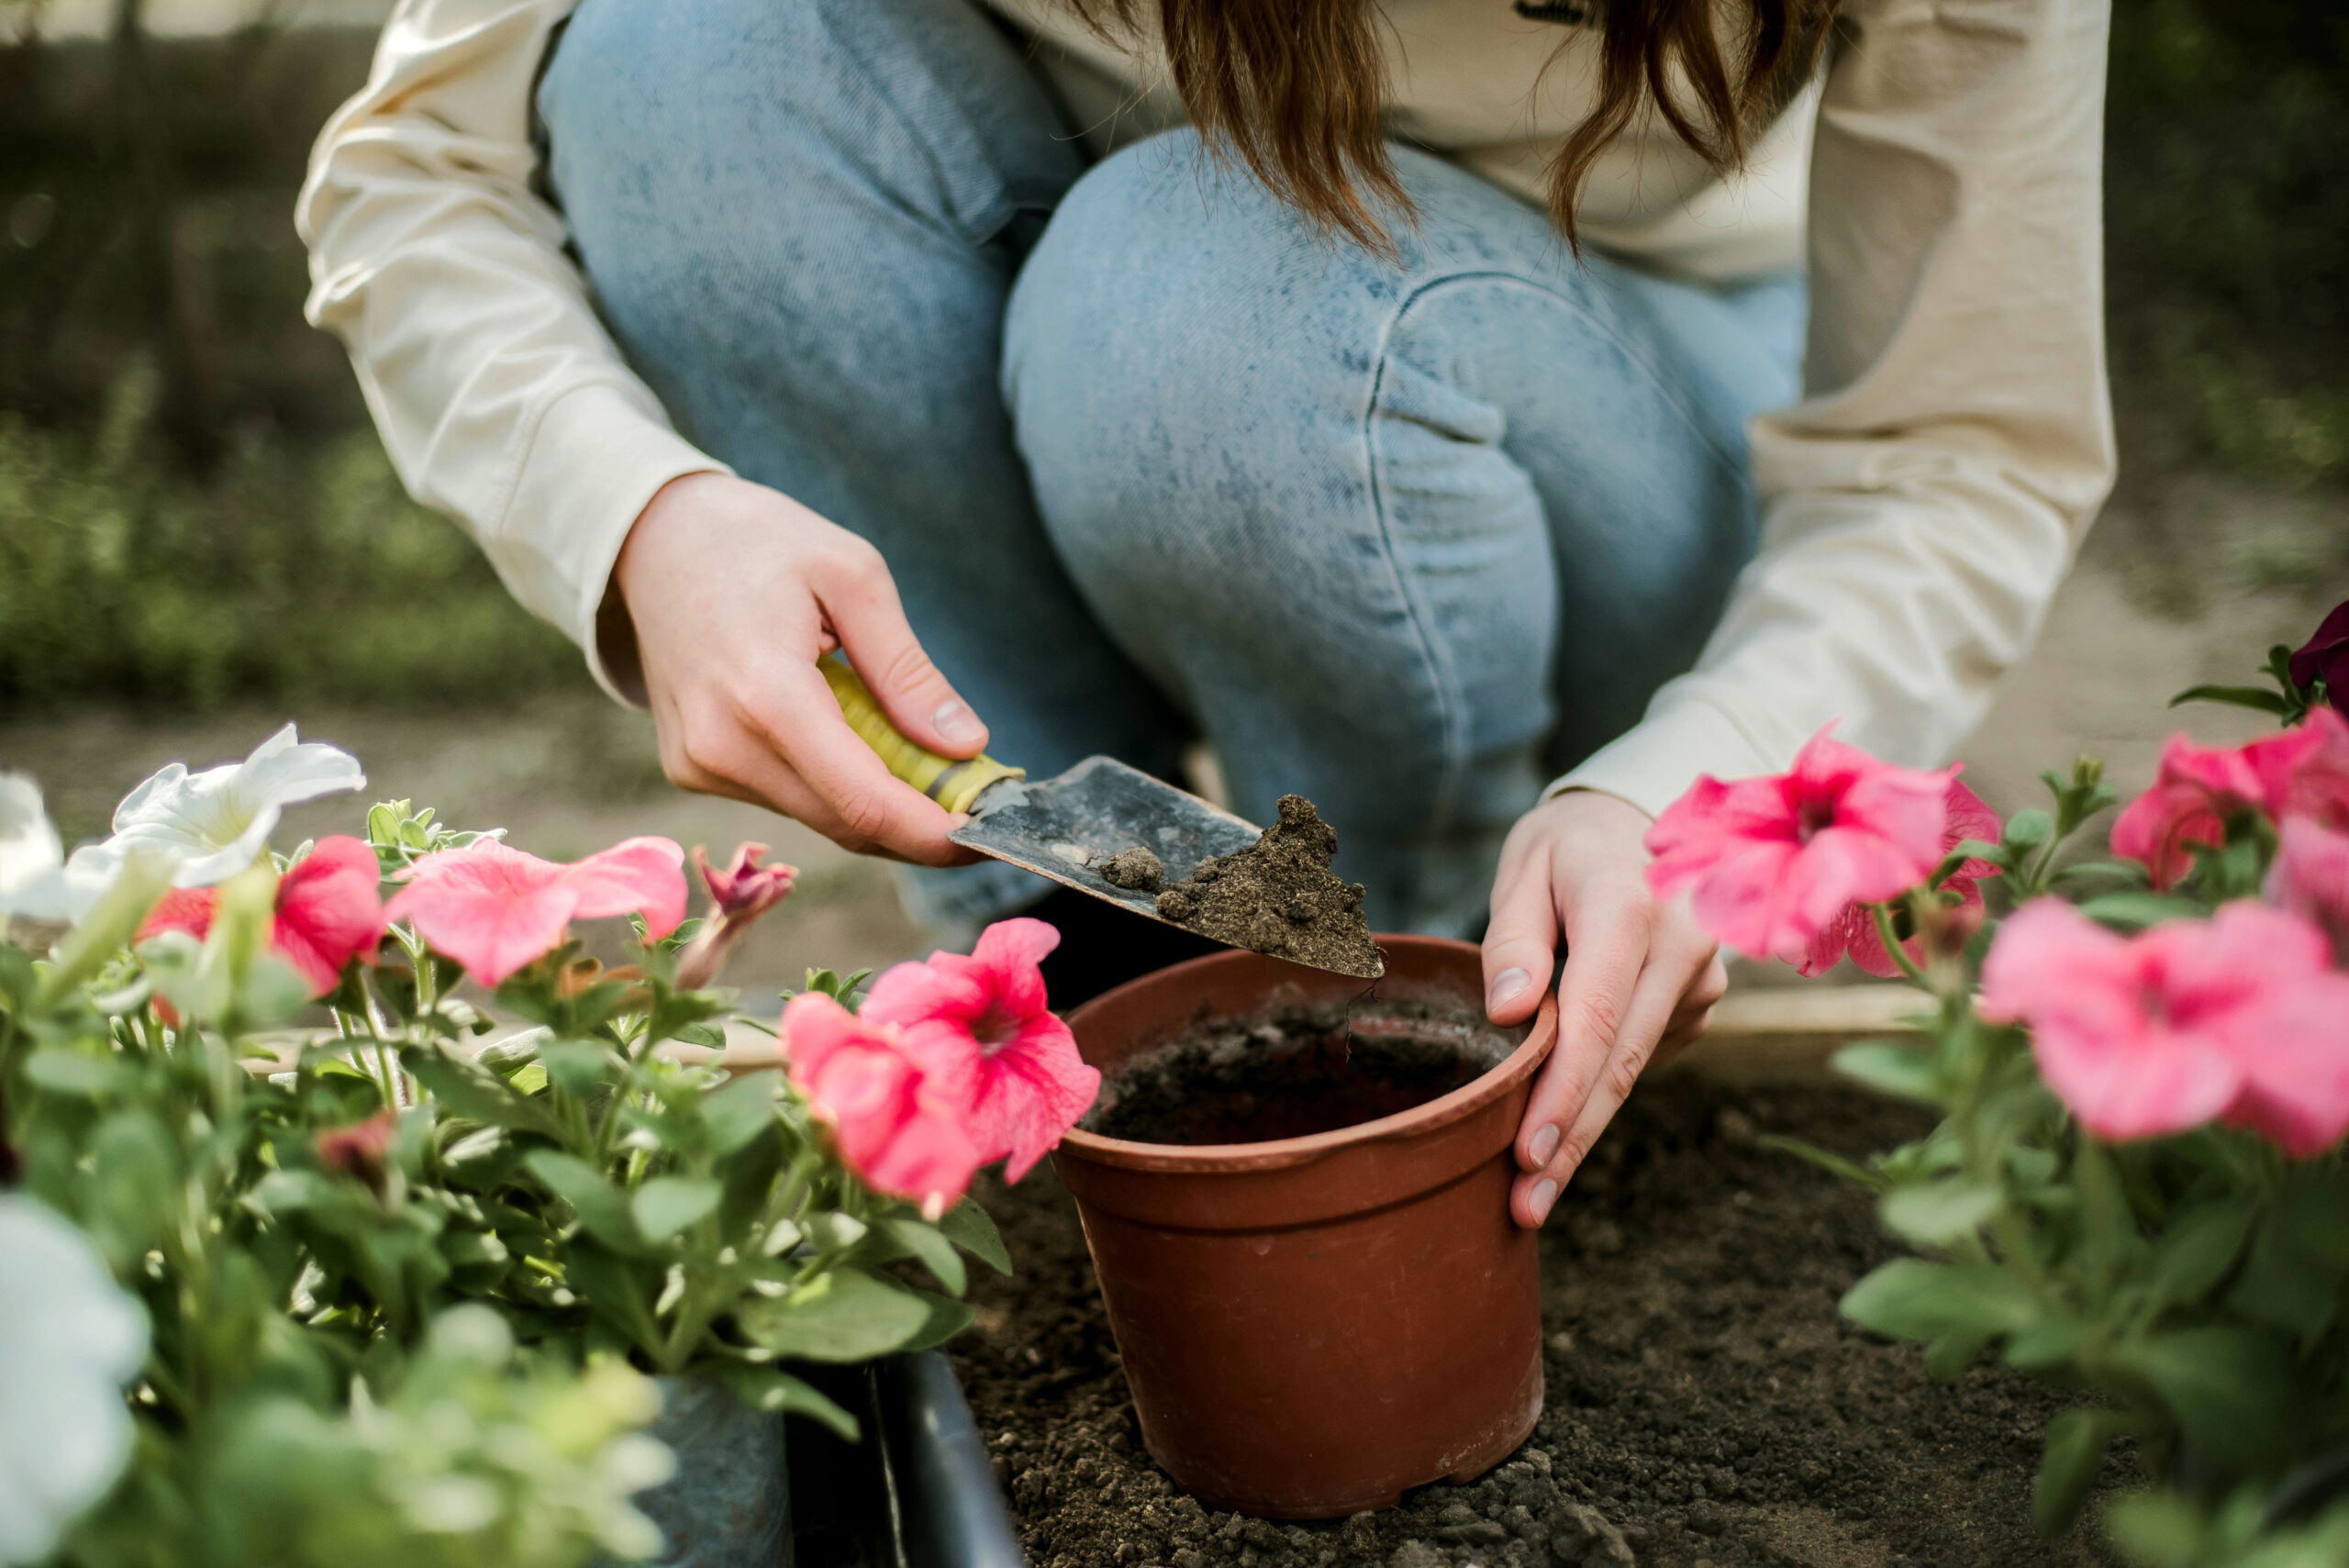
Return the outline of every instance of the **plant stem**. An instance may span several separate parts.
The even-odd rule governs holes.
[[[1921,989],[1932,989],[1925,974],[1908,955],[1895,931],[1889,905],[1878,903],[1870,906],[1877,933],[1887,953],[1908,979]]]

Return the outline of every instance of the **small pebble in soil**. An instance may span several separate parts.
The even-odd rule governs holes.
[[[1362,910],[1364,885],[1344,884],[1330,871],[1337,842],[1335,831],[1319,818],[1311,801],[1290,794],[1279,799],[1277,819],[1254,844],[1228,856],[1202,859],[1188,877],[1164,887],[1155,901],[1158,917],[1215,940],[1339,973],[1375,979],[1384,968]]]
[[[1100,863],[1098,870],[1103,878],[1113,885],[1123,889],[1156,892],[1163,883],[1164,868],[1159,857],[1145,846],[1134,846],[1119,852]]]

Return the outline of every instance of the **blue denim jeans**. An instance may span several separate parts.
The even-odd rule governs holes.
[[[1365,884],[1375,928],[1464,934],[1480,922],[1501,837],[1549,777],[1635,722],[1653,688],[1693,661],[1756,539],[1743,423],[1796,395],[1805,292],[1796,277],[1723,290],[1658,278],[1567,247],[1542,212],[1434,157],[1394,149],[1416,215],[1388,214],[1394,258],[1324,236],[1182,129],[1131,146],[1088,169],[1014,39],[964,0],[584,0],[540,87],[550,178],[605,321],[690,440],[875,543],[930,654],[992,727],[991,751],[1043,777],[1098,751],[1163,773],[1195,732],[1218,751],[1236,810],[1264,822],[1283,792],[1308,795],[1341,834],[1340,872]],[[917,914],[943,922],[992,918],[1038,898],[1049,885],[996,863],[910,877]]]

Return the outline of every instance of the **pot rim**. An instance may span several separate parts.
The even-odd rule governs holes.
[[[1359,1145],[1432,1135],[1485,1109],[1538,1070],[1554,1047],[1557,1037],[1557,995],[1548,989],[1520,1043],[1502,1061],[1465,1085],[1413,1107],[1356,1125],[1297,1138],[1218,1145],[1173,1145],[1110,1138],[1073,1128],[1063,1135],[1057,1149],[1100,1165],[1148,1172],[1212,1173],[1264,1171],[1301,1165]],[[1206,967],[1248,962],[1263,955],[1233,949],[1185,962],[1135,979],[1083,1004],[1068,1016],[1073,1028],[1090,1011],[1133,990]],[[1383,934],[1374,939],[1381,948],[1407,947],[1477,954],[1476,945],[1445,937]]]

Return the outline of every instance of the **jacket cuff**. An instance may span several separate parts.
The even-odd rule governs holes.
[[[570,390],[546,406],[528,448],[498,526],[487,544],[495,566],[525,606],[553,623],[581,647],[598,685],[622,704],[641,708],[645,700],[640,672],[627,659],[607,660],[598,639],[598,620],[618,554],[637,517],[662,486],[685,473],[733,471],[694,447],[673,430],[648,391],[637,386],[595,384]]]
[[[1726,715],[1702,699],[1691,697],[1654,708],[1641,724],[1605,746],[1544,789],[1544,801],[1573,789],[1595,790],[1622,799],[1654,819],[1703,773],[1725,780],[1782,772],[1792,759],[1773,757]]]

